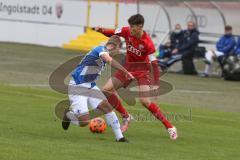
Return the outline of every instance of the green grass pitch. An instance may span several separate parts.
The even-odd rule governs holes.
[[[155,159],[162,160],[170,160],[177,159],[188,160],[197,159],[202,160],[209,159],[213,160],[238,159],[240,146],[239,145],[240,140],[239,136],[240,132],[240,113],[227,113],[213,110],[203,109],[191,109],[191,116],[188,108],[178,106],[162,105],[163,109],[168,111],[168,113],[182,114],[191,119],[184,119],[172,121],[178,128],[180,138],[176,141],[171,141],[168,136],[162,125],[158,121],[148,122],[133,122],[126,136],[131,143],[125,144],[114,142],[114,137],[109,126],[104,134],[92,134],[88,128],[79,128],[71,125],[68,131],[61,130],[61,121],[54,116],[54,105],[65,96],[63,96],[47,90],[22,87],[12,87],[4,85],[0,87],[0,104],[1,108],[0,127],[0,154],[1,160],[25,160],[29,159],[44,160],[66,160],[82,159],[91,160],[110,160],[114,159],[119,160],[121,159],[126,160],[144,159],[149,160]],[[146,114],[147,112],[140,105],[128,107],[129,111],[134,114]]]
[[[132,113],[140,121],[133,121],[128,131],[125,135],[129,139],[130,143],[118,143],[114,141],[114,137],[109,126],[104,134],[92,134],[88,128],[81,128],[71,125],[68,131],[64,131],[61,127],[61,121],[54,116],[54,106],[60,101],[67,98],[66,95],[59,94],[44,86],[48,85],[48,78],[52,71],[59,65],[79,53],[67,51],[61,49],[27,45],[0,43],[0,160],[141,160],[139,159],[149,160],[238,160],[240,156],[240,111],[240,86],[238,82],[225,82],[221,79],[217,78],[212,78],[204,79],[196,77],[172,74],[168,74],[162,78],[174,84],[174,90],[170,93],[160,97],[158,102],[162,109],[178,129],[179,133],[179,138],[176,142],[170,140],[166,131],[161,123],[152,119],[144,119],[148,116],[148,112],[139,103],[135,106],[126,106],[130,113]]]

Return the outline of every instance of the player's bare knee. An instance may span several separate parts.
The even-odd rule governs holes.
[[[110,97],[109,96],[114,93],[114,90],[109,89],[111,90],[103,88],[102,87],[102,91],[106,97]]]
[[[102,91],[107,97],[113,94],[115,91],[124,86],[124,84],[118,79],[114,77],[110,79],[109,79],[107,83],[103,86]]]
[[[108,83],[106,84],[102,87],[102,92],[105,93],[110,94],[114,92],[114,88],[111,84],[110,86]]]
[[[105,114],[110,112],[114,109],[112,107],[107,100],[104,100],[99,104],[98,109],[100,109],[104,114],[105,112]]]

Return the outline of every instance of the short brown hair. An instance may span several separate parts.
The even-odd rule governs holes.
[[[231,31],[232,30],[232,26],[228,25],[225,26],[225,31]]]
[[[114,44],[115,46],[119,45],[121,48],[122,44],[120,37],[116,35],[112,35],[114,36],[111,36],[106,44],[106,45],[110,44]]]
[[[144,17],[140,14],[134,14],[136,15],[132,15],[128,20],[129,25],[144,25]]]

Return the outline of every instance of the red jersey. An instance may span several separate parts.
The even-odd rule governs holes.
[[[142,36],[140,39],[135,37],[131,35],[130,27],[122,27],[122,28],[114,30],[106,29],[103,30],[102,33],[107,36],[111,36],[114,34],[124,38],[126,42],[126,48],[127,52],[126,55],[125,66],[128,71],[144,71],[149,70],[149,64],[150,64],[149,60],[148,55],[153,54],[155,51],[155,47],[149,35],[144,31]]]

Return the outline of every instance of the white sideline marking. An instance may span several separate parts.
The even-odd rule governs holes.
[[[7,85],[19,87],[51,87],[47,84],[5,84]]]
[[[221,94],[224,92],[210,91],[206,91],[202,90],[204,91],[196,90],[175,90],[172,92],[176,91],[174,92],[185,93],[189,93],[202,94]]]

